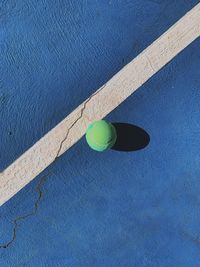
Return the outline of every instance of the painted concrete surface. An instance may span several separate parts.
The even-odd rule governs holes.
[[[84,138],[44,172],[8,202],[0,208],[0,267],[25,266],[85,266],[125,266],[150,267],[171,266],[192,267],[200,266],[200,155],[199,151],[200,121],[200,40],[197,40],[107,117],[109,121],[130,123],[143,128],[150,136],[150,143],[146,148],[135,152],[125,153],[112,150],[102,153],[91,151],[87,146]],[[41,1],[3,0],[0,4],[0,123],[1,127],[0,158],[0,169],[2,170],[55,125],[101,85],[111,77],[199,1],[169,0],[156,1],[138,0],[101,1],[45,0]]]

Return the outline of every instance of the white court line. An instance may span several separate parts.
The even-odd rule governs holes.
[[[0,206],[8,200],[32,180],[81,138],[85,133],[88,124],[95,120],[101,119],[113,110],[137,89],[162,68],[193,41],[200,36],[200,3],[184,16],[165,33],[128,64],[110,80],[89,98],[79,106],[60,123],[50,131],[34,145],[2,172],[0,174]]]

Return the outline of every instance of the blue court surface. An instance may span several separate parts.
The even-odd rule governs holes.
[[[142,128],[150,136],[150,142],[142,149],[130,152],[111,150],[101,153],[90,150],[83,138],[38,177],[0,208],[0,267],[87,267],[91,266],[124,267],[200,267],[200,40],[198,39],[187,48],[170,63],[110,114],[106,119],[111,122],[128,123]],[[193,0],[56,0],[1,0],[0,9],[0,170],[6,167],[72,111],[84,100],[142,51],[187,12],[200,1]]]

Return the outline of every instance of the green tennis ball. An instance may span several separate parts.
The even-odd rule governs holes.
[[[86,140],[89,146],[93,149],[97,151],[101,152],[112,147],[115,143],[117,138],[117,135],[115,127],[110,123],[108,123],[105,121],[103,120],[99,120],[101,121],[96,121],[89,125],[89,126],[86,132]]]

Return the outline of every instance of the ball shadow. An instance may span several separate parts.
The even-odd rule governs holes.
[[[111,149],[119,151],[129,152],[139,150],[144,148],[148,145],[150,141],[150,137],[148,133],[146,131],[139,127],[131,124],[125,123],[119,123],[115,122],[117,123],[112,123],[114,126],[117,132],[117,139],[115,144]]]

